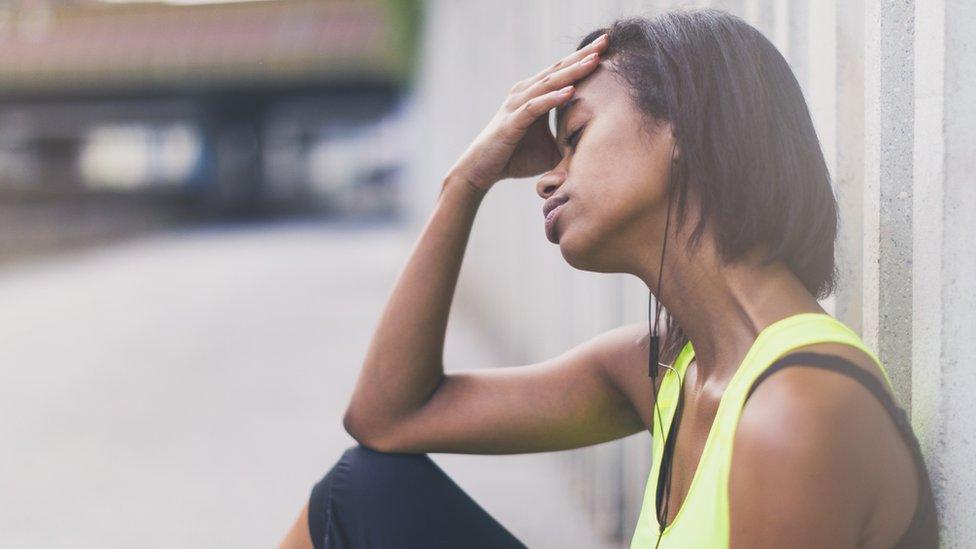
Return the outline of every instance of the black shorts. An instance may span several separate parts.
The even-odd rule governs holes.
[[[425,454],[386,453],[358,445],[347,449],[323,478],[312,487],[308,508],[308,519],[311,538],[315,549],[409,548],[464,548],[523,549],[527,547],[483,509]]]

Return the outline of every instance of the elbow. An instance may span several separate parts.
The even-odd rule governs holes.
[[[352,415],[348,408],[344,413],[342,420],[342,423],[345,431],[353,438],[359,442],[359,437],[357,434],[357,428]]]
[[[367,445],[367,438],[365,430],[359,420],[357,415],[354,414],[352,409],[350,406],[345,412],[342,420],[345,431],[354,439],[361,444]]]
[[[386,438],[380,435],[379,429],[366,425],[349,407],[343,415],[343,426],[346,432],[360,445],[379,452],[392,452],[396,450],[391,445],[387,443]]]

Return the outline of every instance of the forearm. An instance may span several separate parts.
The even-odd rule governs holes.
[[[533,176],[552,171],[564,158],[549,125],[549,111],[567,103],[576,91],[573,84],[599,67],[599,53],[606,49],[609,37],[605,34],[542,71],[513,85],[501,106],[449,170],[433,210],[395,283],[366,354],[344,420],[345,429],[361,443],[383,448],[428,447],[421,436],[401,435],[411,427],[438,431],[424,440],[440,447],[476,447],[466,442],[465,418],[452,415],[460,409],[460,416],[477,415],[506,404],[498,390],[504,383],[490,375],[469,376],[459,385],[474,392],[453,391],[462,375],[446,376],[442,362],[443,348],[450,307],[472,224],[486,192],[500,180]],[[574,377],[547,364],[519,370],[536,374],[548,386],[546,375]],[[482,433],[490,432],[507,425],[482,425]],[[583,367],[583,378],[593,381],[591,369]],[[494,421],[504,424],[510,419],[496,413]],[[596,395],[607,393],[598,386]]]
[[[380,436],[400,418],[423,405],[444,377],[443,349],[449,313],[470,231],[485,191],[476,189],[459,177],[448,175],[444,180],[433,210],[397,279],[371,340],[344,420],[347,430],[359,439]]]

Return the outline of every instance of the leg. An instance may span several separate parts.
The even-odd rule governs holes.
[[[526,547],[481,507],[425,454],[383,453],[358,445],[347,449],[335,465],[312,489],[307,509],[308,530],[314,549],[409,548],[463,547],[468,548],[522,549]]]
[[[314,549],[311,539],[308,521],[308,502],[302,508],[295,522],[280,544],[278,549]]]

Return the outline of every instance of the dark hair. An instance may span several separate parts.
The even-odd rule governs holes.
[[[716,8],[670,10],[653,18],[625,18],[590,33],[579,43],[578,50],[605,32],[610,42],[601,58],[628,84],[634,104],[652,122],[671,122],[679,150],[678,163],[672,165],[672,178],[677,197],[677,227],[683,226],[689,190],[700,200],[701,215],[691,236],[691,246],[697,246],[707,225],[712,224],[723,263],[733,262],[759,243],[769,246],[764,265],[780,259],[794,272],[812,295],[819,299],[832,294],[836,279],[834,244],[837,227],[837,210],[828,169],[800,87],[786,59],[762,33],[737,16]],[[666,313],[667,337],[662,350],[662,360],[671,363],[688,340],[670,314]]]

